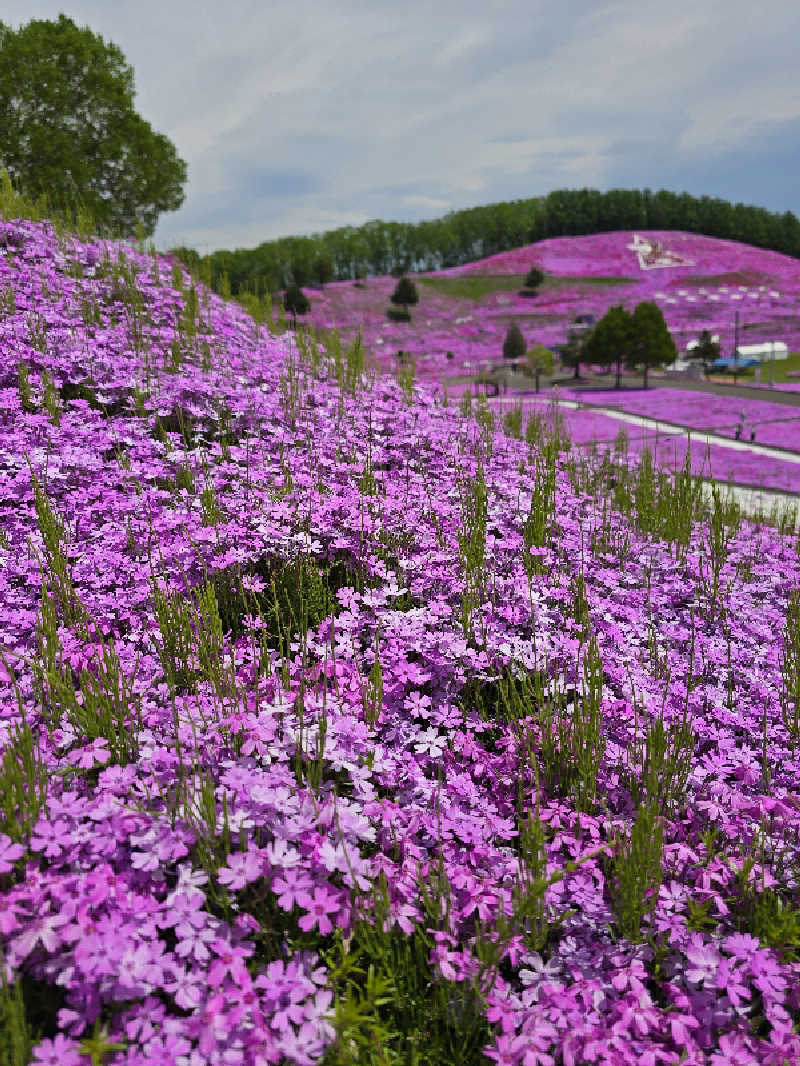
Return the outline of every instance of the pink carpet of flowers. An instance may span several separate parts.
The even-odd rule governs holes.
[[[589,405],[612,408],[632,414],[735,439],[738,426],[742,427],[740,440],[749,441],[751,432],[755,432],[754,442],[800,454],[800,408],[753,398],[690,392],[668,386],[652,390],[591,390],[570,392],[570,396]],[[800,466],[793,490],[800,491]]]
[[[576,313],[602,316],[612,304],[621,303],[631,311],[642,300],[653,300],[660,307],[680,351],[704,329],[719,335],[725,356],[733,351],[735,314],[740,313],[740,345],[783,340],[791,351],[800,351],[800,275],[796,259],[732,241],[673,231],[641,231],[639,236],[659,243],[690,261],[687,265],[642,270],[633,245],[632,231],[554,238],[427,276],[443,278],[508,275],[524,276],[533,264],[551,276],[551,284],[541,289],[535,299],[525,298],[514,288],[490,294],[476,302],[439,293],[418,282],[421,302],[412,312],[412,324],[391,324],[385,316],[396,278],[369,278],[365,289],[354,289],[351,282],[336,282],[319,291],[309,291],[312,305],[309,322],[338,326],[344,337],[353,336],[360,323],[369,346],[386,354],[388,366],[399,348],[416,356],[420,380],[437,378],[471,363],[501,360],[503,339],[510,321],[517,321],[528,342],[553,346],[565,342],[569,324]],[[601,284],[608,277],[628,279],[616,284]],[[454,359],[448,363],[446,352],[453,351]]]
[[[618,935],[601,858],[591,858],[547,891],[547,914],[571,911],[547,953],[532,952],[515,937],[488,998],[486,1062],[512,1066],[594,1063],[707,1066],[782,1066],[800,1063],[800,964],[739,927],[743,881],[778,892],[787,910],[800,907],[800,763],[781,714],[780,636],[800,566],[793,538],[744,522],[730,542],[720,576],[725,625],[706,602],[706,527],[696,526],[684,558],[663,541],[614,526],[629,538],[623,566],[610,549],[588,549],[589,532],[604,522],[601,504],[572,490],[562,456],[556,470],[555,534],[529,587],[523,562],[523,521],[535,490],[537,451],[497,430],[482,465],[488,494],[485,551],[487,589],[474,610],[479,644],[462,627],[461,490],[477,478],[484,428],[419,385],[410,403],[391,376],[371,377],[354,396],[338,386],[329,361],[312,374],[291,335],[273,336],[238,307],[202,290],[195,345],[176,331],[189,289],[173,287],[167,262],[124,246],[144,309],[137,318],[97,273],[105,242],[59,244],[48,224],[0,222],[0,293],[12,288],[17,309],[0,316],[0,638],[9,668],[0,673],[0,748],[8,754],[23,716],[37,737],[49,781],[48,799],[22,842],[0,830],[0,937],[9,981],[24,974],[61,997],[56,1030],[35,1048],[37,1066],[89,1066],[80,1046],[100,1018],[108,1028],[107,1066],[254,1066],[319,1063],[334,1038],[332,997],[318,950],[264,956],[253,900],[266,900],[322,945],[353,929],[356,899],[382,871],[389,886],[390,924],[408,935],[423,916],[417,883],[441,861],[453,892],[450,923],[430,955],[439,979],[459,983],[476,972],[475,922],[509,912],[520,859],[514,813],[519,789],[527,812],[540,803],[549,872],[630,834],[636,812],[626,775],[637,720],[690,721],[695,745],[684,797],[664,826],[663,875],[651,918],[660,951]],[[238,640],[226,635],[219,658],[236,677],[235,697],[209,688],[171,694],[161,658],[153,586],[184,596],[208,577],[259,589],[258,564],[299,554],[364,568],[372,587],[338,589],[339,611],[309,633],[307,663],[295,635],[283,680],[277,652],[268,675],[255,669],[252,616]],[[468,679],[493,680],[509,666],[573,680],[583,646],[570,604],[582,560],[590,621],[602,662],[603,753],[592,809],[579,813],[568,796],[540,789],[511,728],[458,703]],[[57,632],[64,669],[84,679],[101,668],[100,650],[113,647],[138,716],[136,752],[122,759],[103,737],[82,736],[65,715],[49,730],[32,668],[43,590],[40,563],[58,551],[42,532],[38,484],[60,520],[75,592],[96,623],[85,642],[63,618]],[[180,782],[196,797],[209,788],[229,850],[209,878],[198,856],[198,825],[168,811]],[[534,257],[548,269],[582,271],[616,237],[540,245]],[[90,382],[105,412],[78,397],[65,402],[57,424],[45,408],[50,376],[55,390]],[[311,761],[325,715],[324,778],[316,789],[293,770],[298,745]],[[379,645],[384,696],[376,721],[365,718],[363,691]],[[408,346],[405,332],[365,319],[370,347]],[[194,428],[194,440],[156,434],[156,421],[180,410]],[[19,363],[28,367],[33,410],[24,408],[18,384]],[[680,246],[703,268],[702,240],[689,236]],[[757,260],[734,247],[738,269],[756,269]],[[95,300],[101,321],[87,324],[80,307]],[[358,488],[368,466],[377,486],[373,495]],[[425,296],[415,315],[424,323],[436,303]],[[532,259],[527,251],[502,263],[523,270]],[[234,901],[223,919],[210,904],[221,897]],[[220,512],[209,520],[209,492]]]

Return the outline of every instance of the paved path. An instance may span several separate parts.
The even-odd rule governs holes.
[[[660,434],[687,435],[691,434],[692,438],[731,449],[777,458],[800,465],[800,454],[752,442],[739,441],[716,434],[682,427],[652,419],[593,404],[583,405],[574,401],[558,399],[559,406],[596,412],[623,422],[655,430]],[[754,488],[743,485],[732,485],[731,491],[745,512],[750,515],[764,514],[769,515],[775,506],[800,507],[800,491],[791,493],[768,489]],[[507,405],[516,404],[525,399],[535,399],[535,393],[502,396],[488,399],[491,405]],[[711,497],[711,483],[706,486],[707,496]],[[539,401],[547,401],[547,397],[540,395]]]

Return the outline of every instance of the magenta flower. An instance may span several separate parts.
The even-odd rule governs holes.
[[[685,970],[686,979],[695,984],[714,980],[721,960],[720,952],[710,943],[705,943],[701,933],[692,933],[684,950],[690,966]]]
[[[191,972],[175,966],[173,973],[173,979],[164,981],[164,987],[167,992],[174,997],[176,1004],[184,1010],[195,1010],[200,1004],[205,996],[204,983],[195,978]]]
[[[31,850],[43,852],[46,858],[51,859],[59,857],[65,849],[73,846],[73,841],[69,825],[63,818],[52,822],[45,818],[40,818],[35,825],[31,838]]]
[[[337,913],[340,909],[339,905],[329,894],[328,890],[321,885],[314,888],[313,897],[307,892],[302,892],[298,897],[298,904],[310,912],[300,918],[298,924],[306,932],[318,925],[321,933],[325,935],[331,932],[333,927],[327,915]]]
[[[263,854],[258,848],[251,846],[244,852],[233,853],[228,856],[227,865],[219,870],[217,876],[220,883],[226,885],[230,890],[235,891],[256,880],[264,874],[264,863]]]
[[[0,874],[4,874],[10,872],[13,868],[13,863],[24,856],[26,850],[20,844],[12,842],[7,835],[0,833]]]
[[[306,893],[313,885],[313,878],[303,870],[297,869],[286,869],[281,876],[275,878],[272,883],[272,889],[278,897],[278,904],[283,909],[289,911],[299,902],[299,896]]]
[[[59,1033],[52,1039],[43,1039],[34,1050],[33,1055],[32,1066],[85,1066],[86,1059],[80,1051],[76,1043]]]
[[[251,947],[249,951],[241,947],[234,947],[222,940],[217,940],[213,943],[212,948],[216,956],[208,970],[207,978],[210,985],[215,988],[219,986],[225,977],[230,976],[236,985],[243,989],[249,988],[251,984],[250,974],[243,961],[253,952]]]

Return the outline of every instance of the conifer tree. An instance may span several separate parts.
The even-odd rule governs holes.
[[[530,269],[524,281],[524,287],[536,291],[545,279],[545,275],[539,268],[534,265]]]
[[[306,313],[310,308],[310,303],[300,287],[296,284],[292,284],[287,287],[284,295],[283,306],[285,310],[292,313],[293,319],[293,326],[296,330],[296,315]]]
[[[709,330],[705,329],[701,331],[696,347],[688,351],[686,356],[689,360],[702,362],[704,373],[708,374],[711,366],[720,356],[720,346],[718,342],[713,340]]]
[[[516,323],[512,323],[509,327],[503,345],[503,357],[509,359],[519,359],[524,355],[527,349],[527,345],[519,327]]]
[[[417,305],[419,298],[415,284],[407,277],[403,275],[399,280],[390,298],[391,303],[401,306],[408,313],[408,305]]]

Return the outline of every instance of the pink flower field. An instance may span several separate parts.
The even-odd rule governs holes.
[[[800,452],[800,408],[749,398],[744,399],[730,395],[718,396],[706,393],[694,393],[667,387],[662,387],[655,390],[641,391],[601,391],[595,390],[570,394],[584,403],[594,406],[609,407],[632,414],[734,438],[739,424],[744,426],[743,439],[749,440],[750,429],[755,429],[758,443]],[[796,486],[800,491],[800,478]]]
[[[448,334],[449,297],[422,292],[415,332],[389,328],[381,315],[390,281],[315,298],[314,313],[353,332],[362,319],[365,344],[285,331],[194,283],[179,264],[129,243],[84,241],[18,218],[0,225],[0,1061],[45,1066],[327,1066],[364,1061],[444,1066],[634,1066],[795,1066],[800,1060],[800,564],[794,521],[750,523],[722,491],[707,501],[694,465],[668,473],[632,440],[627,451],[567,447],[565,434],[611,432],[602,412],[519,411],[461,398],[442,403],[440,351],[490,345],[496,308],[489,304]],[[382,373],[381,348],[414,350],[427,379]],[[703,266],[699,239],[679,247]],[[564,268],[578,269],[583,244]],[[760,456],[753,479],[771,469]]]
[[[613,304],[620,302],[630,310],[641,300],[653,300],[660,307],[680,351],[705,328],[720,335],[724,355],[733,351],[735,314],[740,313],[740,345],[782,339],[791,351],[800,351],[800,275],[796,259],[731,241],[672,231],[643,231],[635,236],[679,255],[684,265],[643,269],[632,231],[546,240],[469,264],[417,277],[421,303],[414,309],[411,325],[389,323],[385,314],[396,278],[370,278],[365,289],[355,289],[351,282],[337,282],[309,294],[311,301],[310,324],[335,326],[349,342],[361,324],[366,345],[386,354],[388,366],[399,348],[415,355],[421,380],[434,379],[480,360],[500,361],[507,324],[516,320],[528,341],[551,346],[563,343],[574,314],[602,315]],[[459,279],[497,279],[508,278],[508,288],[488,291],[479,300],[464,298],[457,286]],[[549,275],[535,299],[519,296],[523,278],[533,264]],[[446,351],[452,351],[455,359],[447,361]]]

